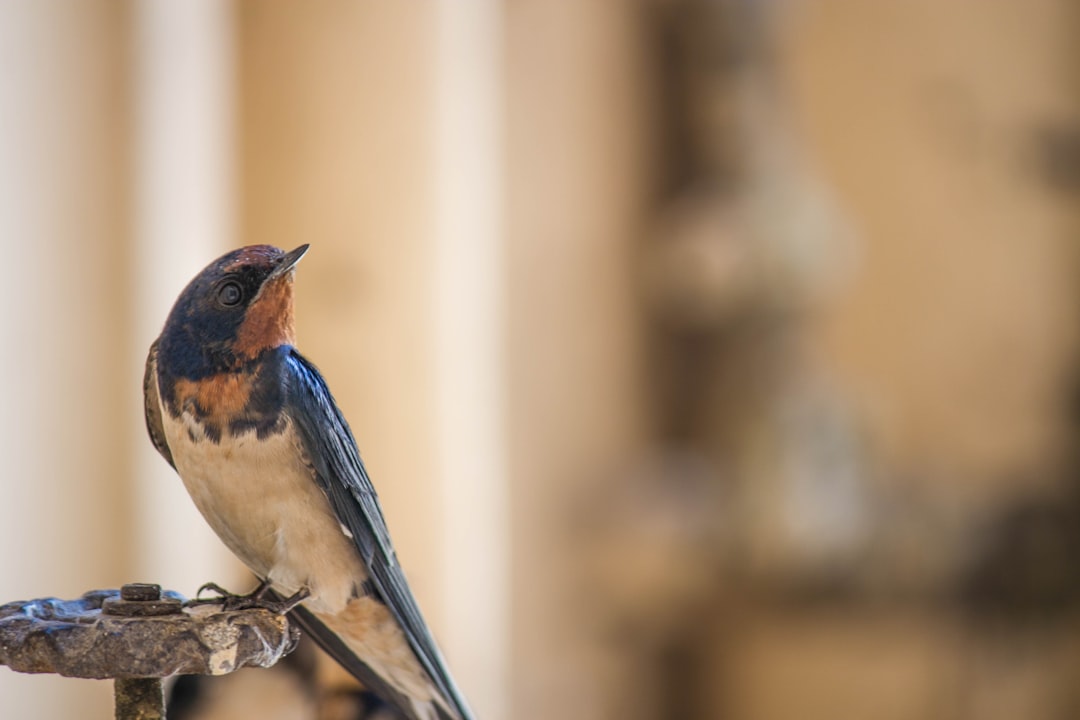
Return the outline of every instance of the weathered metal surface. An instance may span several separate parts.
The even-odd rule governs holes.
[[[148,587],[126,586],[124,598],[118,590],[90,591],[74,601],[48,598],[0,605],[0,663],[24,673],[55,673],[69,677],[104,679],[109,678],[159,678],[179,674],[223,675],[245,666],[269,667],[294,648],[299,632],[290,626],[285,617],[260,609],[220,612],[218,607],[210,605],[182,608],[183,597],[170,591],[153,598]]]

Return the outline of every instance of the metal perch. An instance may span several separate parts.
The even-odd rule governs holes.
[[[221,612],[209,605],[183,608],[183,597],[173,592],[162,593],[159,585],[129,584],[119,590],[94,590],[75,600],[41,599],[0,605],[0,663],[20,673],[55,673],[69,678],[114,679],[116,720],[163,720],[165,716],[161,679],[176,674],[224,675],[246,666],[271,667],[295,647],[299,634],[283,616],[261,609]]]

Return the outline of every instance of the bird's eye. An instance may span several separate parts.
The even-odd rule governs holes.
[[[221,304],[226,307],[232,307],[238,305],[241,301],[243,297],[243,291],[240,285],[235,282],[231,281],[223,284],[218,291],[218,299]]]

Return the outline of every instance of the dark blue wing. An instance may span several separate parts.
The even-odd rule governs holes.
[[[423,619],[397,560],[376,494],[362,462],[351,432],[318,370],[293,348],[285,360],[288,410],[316,472],[317,480],[326,494],[337,517],[350,531],[376,590],[402,628],[415,654],[447,702],[457,710],[463,720],[469,720],[472,716],[460,692],[451,678],[440,653]]]

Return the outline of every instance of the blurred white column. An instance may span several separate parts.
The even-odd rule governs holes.
[[[134,345],[131,359],[141,369],[149,344],[158,335],[173,301],[191,277],[234,242],[234,101],[233,4],[219,0],[138,0],[135,5],[134,39],[135,165]],[[135,465],[138,551],[134,561],[138,577],[190,594],[204,581],[213,580],[228,584],[242,577],[234,560],[198,514],[179,479],[147,441],[140,444]],[[141,404],[134,416],[141,422]]]
[[[509,621],[509,557],[508,506],[503,427],[503,260],[501,250],[501,96],[501,17],[496,0],[442,0],[439,4],[436,59],[436,233],[434,281],[438,436],[444,521],[443,557],[444,643],[450,662],[478,715],[494,719],[507,717]]]
[[[109,586],[123,579],[129,542],[124,520],[129,505],[125,484],[127,434],[122,401],[124,390],[124,275],[126,271],[125,158],[123,148],[126,114],[122,47],[126,16],[123,4],[97,1],[11,0],[0,3],[0,255],[3,259],[0,287],[0,459],[0,603],[46,596],[74,597],[89,589]],[[111,685],[42,675],[22,675],[0,667],[0,718],[110,717]]]

